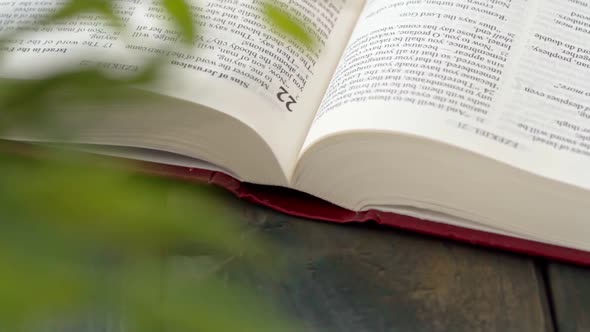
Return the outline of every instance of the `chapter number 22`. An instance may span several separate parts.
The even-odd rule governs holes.
[[[288,91],[283,87],[282,88],[281,86],[280,91],[277,95],[278,100],[283,103],[285,103],[285,107],[289,112],[293,112],[292,106],[297,103],[297,102],[294,97],[290,95]]]

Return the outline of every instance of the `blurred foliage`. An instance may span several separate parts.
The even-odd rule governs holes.
[[[53,151],[41,160],[3,155],[0,159],[0,209],[3,219],[0,225],[0,324],[9,331],[20,331],[33,322],[56,319],[71,320],[73,315],[92,314],[98,306],[111,310],[123,305],[122,323],[128,331],[266,331],[289,330],[270,305],[265,306],[244,288],[216,280],[215,270],[204,263],[202,277],[170,272],[164,263],[174,255],[188,252],[209,257],[216,264],[222,264],[230,257],[241,257],[271,276],[273,272],[268,265],[268,250],[253,233],[235,223],[211,193],[193,185],[173,182],[128,172],[122,166],[104,160],[70,155],[58,155]],[[254,317],[266,317],[260,321]]]
[[[291,37],[308,49],[312,49],[315,47],[316,41],[311,33],[309,33],[310,27],[299,20],[293,15],[281,8],[271,1],[263,2],[263,12],[266,19],[270,22],[273,27],[277,28],[279,32],[283,33]]]
[[[62,108],[64,103],[73,104],[100,102],[107,100],[130,100],[141,95],[139,90],[130,87],[156,81],[158,70],[158,63],[154,61],[154,63],[146,64],[144,70],[137,74],[126,78],[115,78],[96,68],[89,68],[72,71],[59,72],[40,80],[0,80],[0,130],[5,130],[15,126],[37,127],[38,130],[49,131],[58,131],[52,134],[59,135],[59,127],[51,120],[55,107]]]
[[[79,154],[38,147],[33,154],[0,153],[0,317],[0,330],[5,331],[38,331],[102,312],[121,316],[118,326],[125,331],[284,331],[292,329],[273,306],[261,302],[245,288],[219,280],[214,271],[230,259],[239,257],[270,277],[274,276],[273,267],[268,265],[271,249],[242,225],[237,224],[211,192],[189,184],[153,178],[128,171],[128,166],[105,158],[97,159]],[[128,87],[151,82],[157,78],[158,65],[157,60],[138,75],[125,78],[114,78],[97,69],[85,69],[59,73],[34,81],[0,81],[0,132],[16,124],[36,125],[42,130],[51,130],[51,101],[65,91],[70,92],[68,102],[89,102],[117,98],[130,98]],[[68,0],[61,9],[47,17],[43,24],[70,19],[84,13],[99,13],[116,28],[123,29],[123,21],[116,13],[110,0]],[[311,48],[313,40],[302,25],[290,15],[267,2],[263,7],[264,14],[274,27]],[[162,6],[172,18],[187,45],[195,38],[196,26],[188,4],[182,0],[161,0]],[[188,250],[192,256],[208,257],[199,276],[171,272],[166,262]]]
[[[123,24],[120,18],[115,12],[112,5],[111,0],[69,0],[58,10],[54,13],[47,16],[46,20],[42,24],[46,25],[55,22],[69,19],[74,17],[77,15],[92,12],[102,15],[104,19],[108,20],[116,27],[122,28]]]

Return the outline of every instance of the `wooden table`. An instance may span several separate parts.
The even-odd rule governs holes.
[[[480,248],[369,225],[337,225],[294,218],[227,197],[228,203],[244,221],[254,226],[278,247],[277,253],[289,263],[289,273],[278,281],[271,283],[255,278],[250,281],[262,292],[277,301],[293,316],[303,321],[309,331],[359,332],[366,331],[520,331],[590,331],[590,270],[543,260]]]
[[[287,269],[277,278],[266,278],[260,274],[238,268],[221,268],[222,277],[236,279],[250,285],[259,295],[269,298],[291,316],[303,324],[303,331],[318,332],[370,332],[374,331],[411,332],[433,332],[440,331],[459,332],[498,331],[503,332],[590,331],[590,270],[518,255],[475,247],[371,225],[339,225],[294,218],[241,201],[228,194],[222,195],[226,205],[252,232],[246,233],[260,235],[275,245],[274,259]],[[174,273],[198,269],[203,257],[171,257]],[[96,320],[82,329],[76,328],[70,331],[121,332],[117,324]]]

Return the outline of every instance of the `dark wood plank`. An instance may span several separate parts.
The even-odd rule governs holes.
[[[559,332],[574,332],[590,331],[590,269],[561,264],[553,263],[547,267],[547,271],[556,323]]]
[[[411,332],[462,331],[502,331],[535,332],[552,330],[551,320],[547,314],[543,283],[532,259],[376,227],[336,225],[293,218],[228,197],[227,207],[237,212],[237,219],[253,228],[248,234],[256,233],[274,244],[275,252],[272,263],[283,268],[280,278],[270,278],[265,274],[250,268],[238,259],[222,259],[222,267],[215,269],[224,280],[241,282],[251,286],[258,295],[271,301],[294,319],[301,322],[304,331],[319,332],[407,331]],[[174,273],[198,274],[212,264],[210,257],[196,256],[182,256],[168,260],[165,274]],[[66,331],[121,332],[114,315],[100,315]]]
[[[261,292],[277,301],[295,317],[303,322],[309,331],[499,331],[551,331],[552,327],[539,274],[534,263],[531,259],[380,228],[361,226],[344,226],[297,219],[239,202],[236,208],[242,210],[243,220],[256,226],[277,248],[278,260],[287,263],[288,269],[280,281],[272,282],[261,276],[250,276],[249,281]],[[243,280],[245,274],[234,271]]]

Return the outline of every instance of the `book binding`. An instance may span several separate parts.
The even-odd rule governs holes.
[[[470,229],[416,218],[393,213],[374,210],[359,212],[351,211],[310,195],[287,188],[258,185],[242,182],[224,173],[200,169],[140,162],[137,168],[145,173],[187,181],[212,184],[224,188],[243,200],[270,208],[279,212],[298,217],[320,221],[340,223],[361,223],[373,221],[378,224],[398,229],[474,245],[536,257],[540,257],[563,262],[586,266],[590,266],[590,252],[563,247],[487,232]]]
[[[134,172],[191,182],[213,185],[224,188],[242,200],[270,208],[279,212],[297,217],[320,221],[339,223],[359,223],[372,222],[392,228],[479,246],[535,257],[541,257],[557,261],[590,267],[590,252],[533,241],[487,232],[470,229],[393,213],[374,210],[359,212],[351,211],[305,193],[286,188],[252,184],[240,181],[222,172],[201,169],[139,161],[133,161],[127,164]],[[0,153],[19,155],[39,159],[43,158],[39,153],[38,149],[29,144],[1,142],[0,147]],[[104,158],[121,159],[113,157]]]

